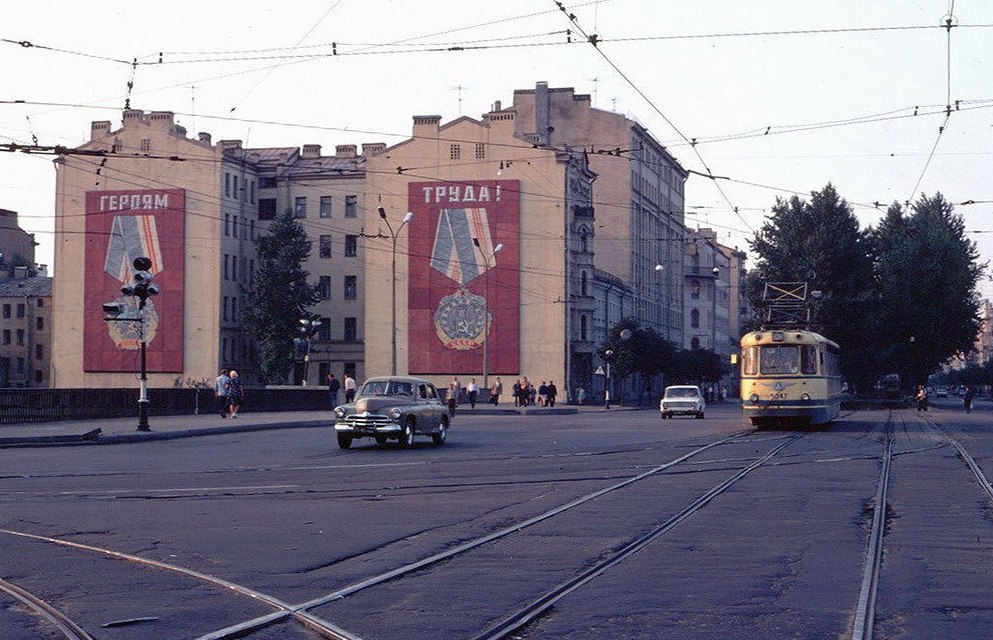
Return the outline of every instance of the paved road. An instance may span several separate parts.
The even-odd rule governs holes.
[[[270,613],[275,607],[204,579],[211,575],[295,605],[345,590],[347,595],[311,606],[310,613],[361,638],[469,638],[550,589],[584,571],[777,448],[786,447],[632,556],[571,593],[514,635],[524,638],[847,638],[858,596],[884,439],[889,432],[896,453],[878,604],[877,638],[990,637],[993,633],[993,590],[988,589],[993,551],[990,500],[945,438],[952,435],[992,473],[988,411],[965,415],[951,402],[930,412],[865,412],[847,416],[828,429],[803,432],[753,432],[743,427],[734,406],[710,408],[707,420],[660,420],[654,411],[586,411],[572,415],[460,415],[442,448],[423,440],[410,450],[362,443],[347,451],[338,450],[328,426],[224,434],[117,446],[11,447],[0,451],[0,577],[40,596],[102,640],[191,638]],[[11,640],[44,637],[45,623],[0,593],[0,627]],[[404,576],[350,591],[371,578],[501,532],[506,534]],[[287,618],[246,638],[314,638],[302,624]],[[165,563],[153,569],[107,551]],[[643,475],[692,452],[692,457],[652,474]],[[545,520],[523,524],[571,504]],[[179,574],[169,566],[199,572]]]

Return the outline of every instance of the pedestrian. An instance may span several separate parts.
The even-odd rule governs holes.
[[[458,402],[458,387],[454,381],[449,384],[446,398],[449,416],[454,418]]]
[[[917,391],[916,398],[918,405],[918,411],[928,411],[928,394],[926,389],[923,385],[919,385]]]
[[[238,418],[238,411],[243,401],[243,388],[237,371],[231,370],[229,374],[228,392],[227,396],[230,410],[230,417],[233,419]]]
[[[498,376],[495,383],[492,386],[490,390],[490,401],[494,407],[498,406],[500,396],[503,390],[503,386],[500,378]]]
[[[466,386],[467,398],[471,408],[474,409],[478,396],[478,386],[475,378],[471,378],[470,383]]]
[[[215,388],[216,408],[221,418],[226,418],[228,414],[228,386],[230,382],[229,371],[227,368],[223,368],[215,380]]]
[[[538,405],[541,406],[545,406],[547,403],[547,386],[545,381],[541,381],[537,391]]]
[[[339,392],[341,385],[340,381],[336,377],[334,373],[330,373],[328,377],[329,394],[330,404],[332,409],[336,408],[338,405]]]
[[[344,375],[345,403],[351,403],[355,399],[356,391],[356,383],[353,377],[351,377],[347,371]]]
[[[580,385],[577,388],[576,393],[576,397],[579,405],[584,405],[586,397],[586,392],[584,387]]]
[[[554,381],[550,381],[547,387],[546,394],[546,405],[550,407],[554,407],[557,395],[557,388]]]
[[[528,398],[528,404],[531,406],[535,406],[536,404],[537,389],[533,383],[530,383],[527,388]]]
[[[512,392],[514,400],[514,406],[517,407],[522,406],[520,405],[521,395],[521,384],[519,378],[514,384],[512,388]]]
[[[971,413],[972,402],[974,397],[974,392],[972,387],[967,386],[964,393],[963,398],[964,405],[966,413]]]

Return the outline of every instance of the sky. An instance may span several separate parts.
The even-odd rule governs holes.
[[[91,120],[110,120],[117,129],[127,100],[136,109],[174,111],[191,136],[204,130],[217,139],[240,139],[251,147],[394,143],[410,137],[413,115],[438,114],[444,123],[463,115],[478,118],[498,101],[509,107],[515,89],[532,89],[538,80],[592,95],[595,107],[625,114],[643,124],[689,170],[720,177],[714,180],[692,173],[686,185],[686,226],[714,228],[720,243],[745,250],[778,198],[805,196],[830,182],[853,207],[864,228],[874,224],[889,205],[940,191],[957,209],[984,262],[993,259],[993,3],[988,0],[698,0],[689,4],[654,0],[579,0],[563,2],[564,12],[551,0],[504,0],[498,4],[451,0],[333,0],[280,3],[175,0],[151,5],[103,1],[7,2],[0,33],[0,143],[79,146],[88,140]],[[55,176],[50,156],[0,152],[0,208],[18,211],[21,227],[37,235],[37,262],[53,265]],[[993,280],[985,279],[979,292],[993,299]]]

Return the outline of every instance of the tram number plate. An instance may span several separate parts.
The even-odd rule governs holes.
[[[786,394],[782,392],[777,392],[779,393],[772,393],[770,399],[773,400],[782,400],[786,399]]]

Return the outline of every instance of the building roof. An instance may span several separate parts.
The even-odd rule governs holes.
[[[0,281],[0,297],[51,297],[53,288],[53,278],[49,277],[30,277],[26,278],[7,278]]]

